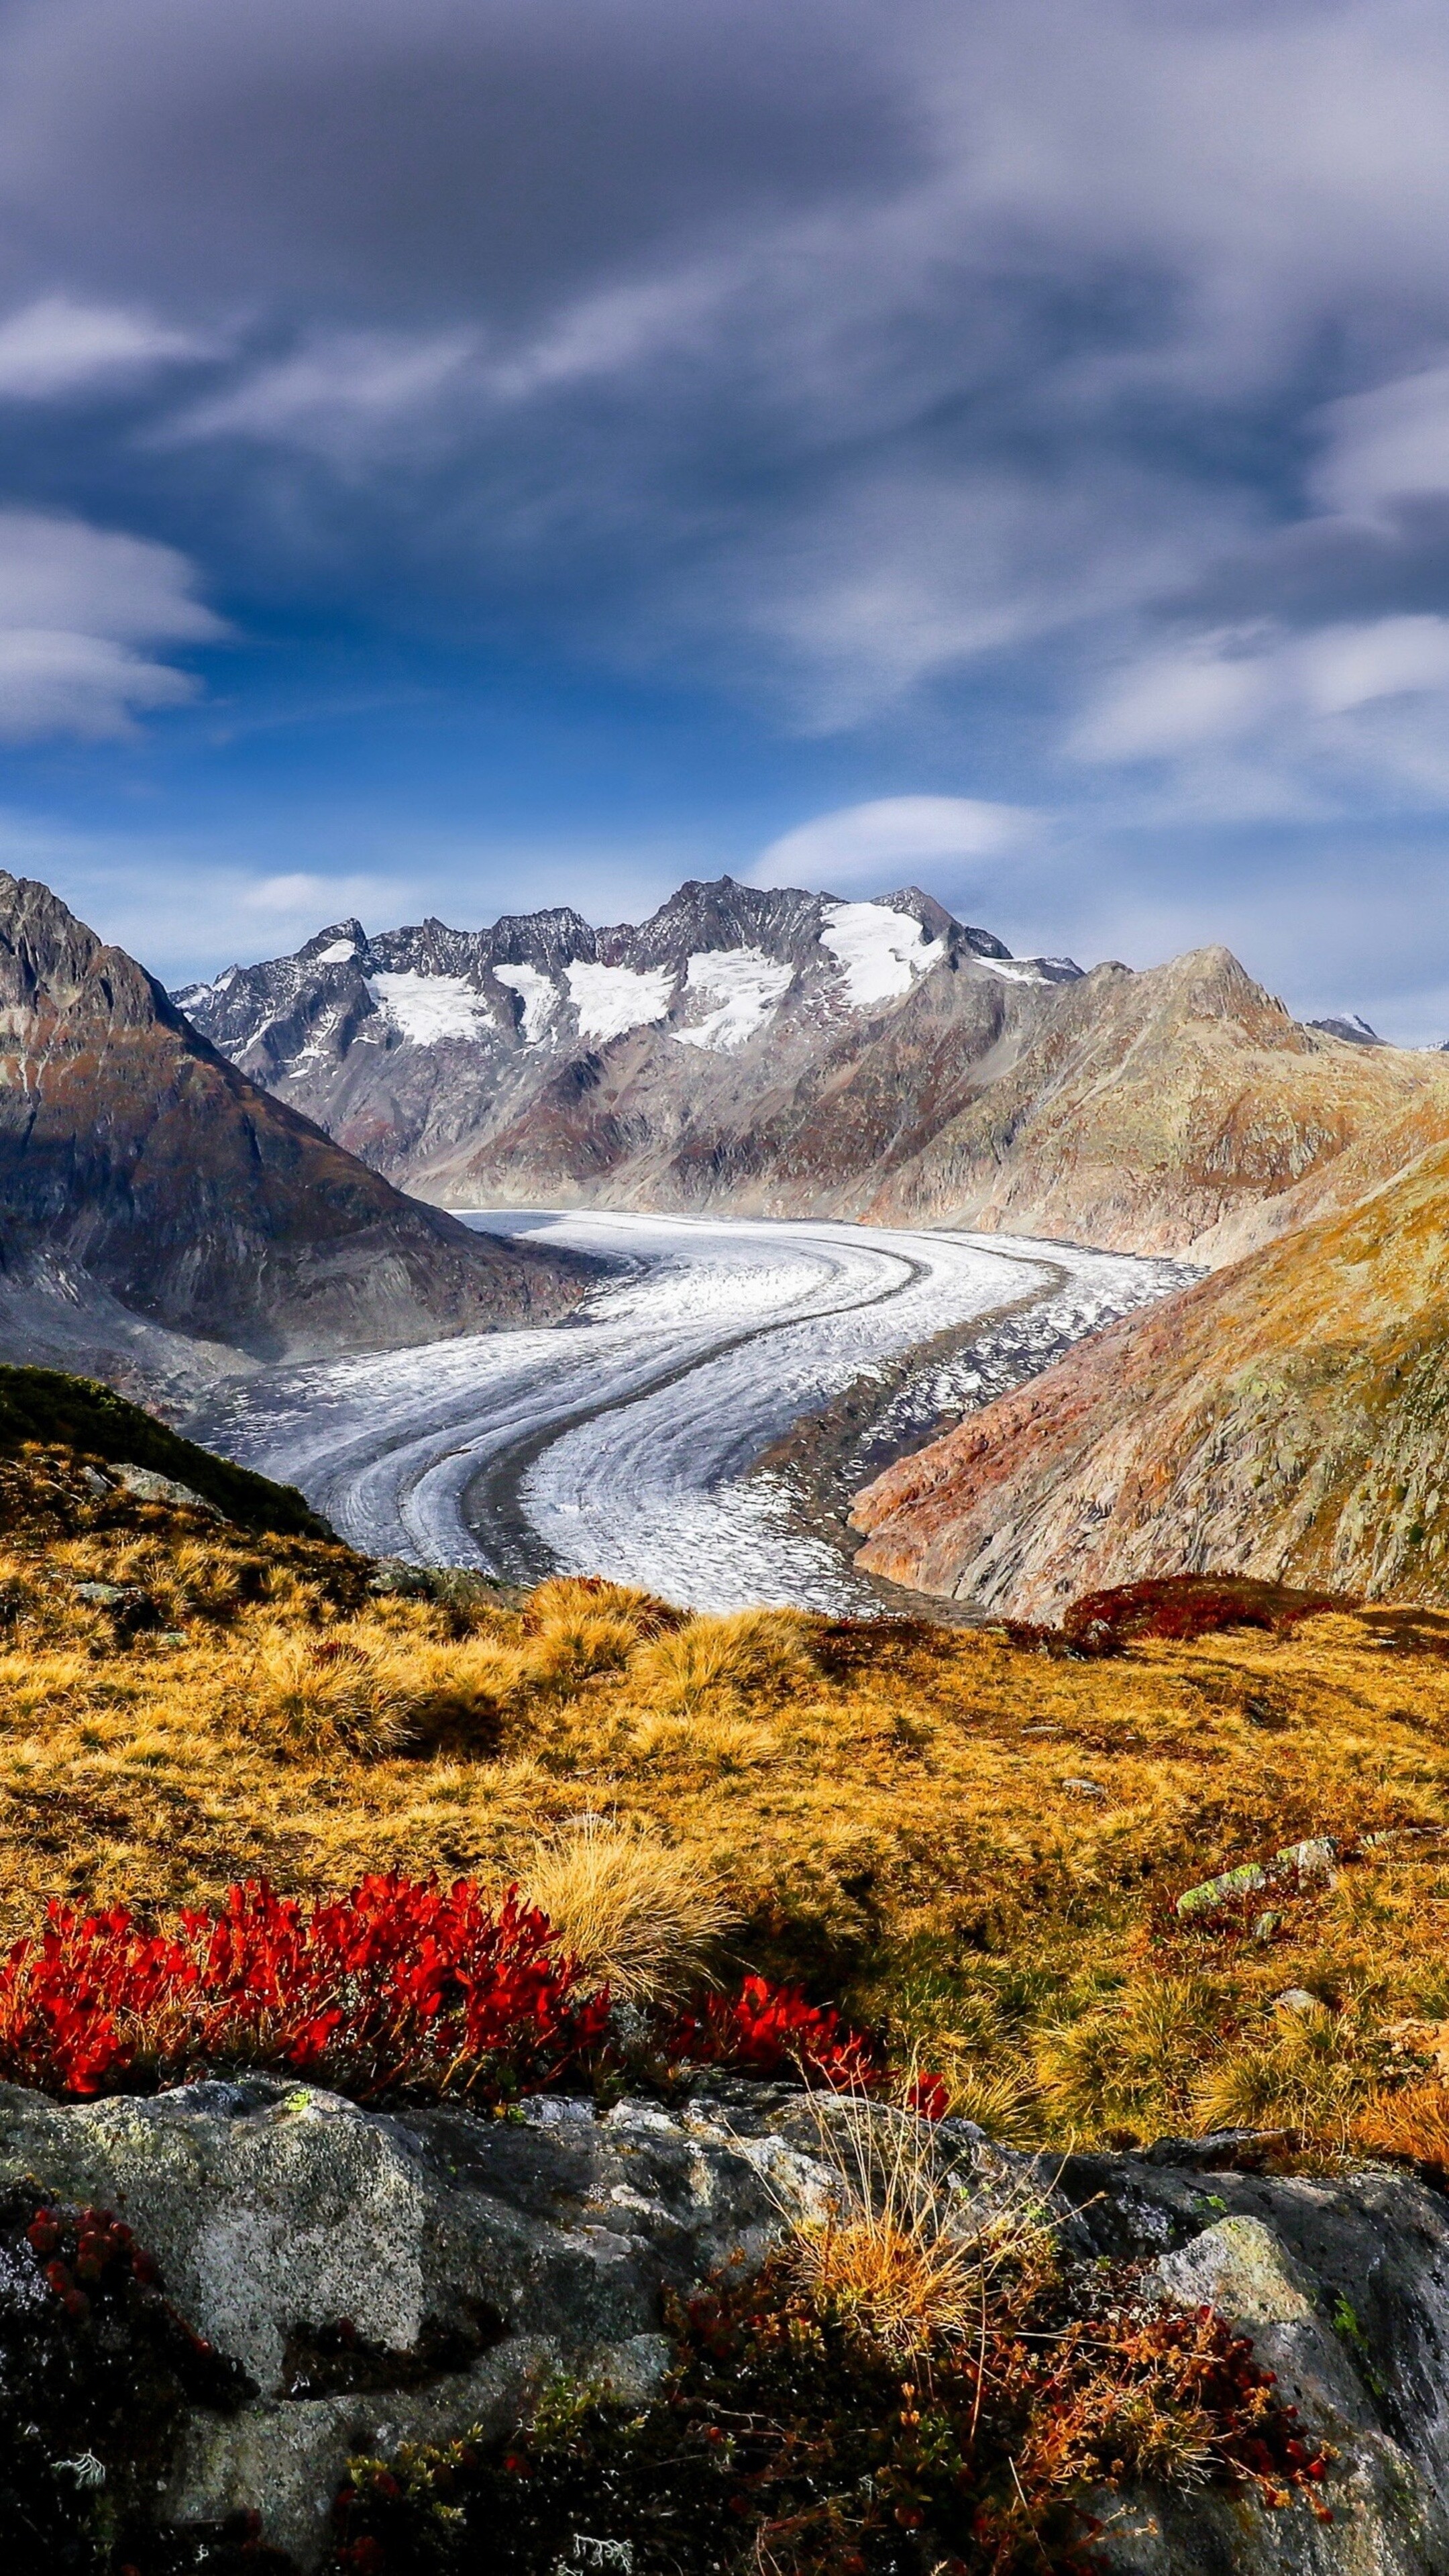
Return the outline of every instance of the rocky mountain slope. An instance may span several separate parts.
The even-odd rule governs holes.
[[[1354,1209],[1302,1228],[1140,1318],[1114,1326],[1028,1386],[986,1408],[945,1439],[889,1470],[856,1499],[853,1521],[868,1537],[863,1564],[918,1589],[976,1599],[1021,1618],[1056,1616],[1064,1599],[1101,1586],[1216,1567],[1377,1597],[1441,1600],[1449,1583],[1449,1147],[1441,1143]]]
[[[579,1295],[588,1266],[478,1237],[433,1207],[412,1202],[291,1109],[260,1090],[198,1035],[139,964],[89,931],[44,885],[0,874],[0,1206],[4,1212],[0,1345],[11,1358],[60,1357],[148,1385],[186,1378],[189,1345],[200,1368],[232,1354],[313,1356],[360,1344],[387,1346],[556,1315]]]
[[[1219,1260],[1313,1211],[1303,1203],[1353,1149],[1355,1196],[1449,1129],[1449,1063],[1299,1025],[1220,948],[1139,974],[1109,963],[1084,975],[1069,959],[1020,959],[913,888],[867,903],[737,884],[686,884],[646,924],[597,931],[568,910],[513,917],[471,934],[434,922],[369,940],[355,920],[323,930],[294,957],[228,972],[175,998],[219,1050],[380,1170],[446,1205],[590,1204],[955,1224],[1066,1236],[1122,1250],[1195,1251]]]

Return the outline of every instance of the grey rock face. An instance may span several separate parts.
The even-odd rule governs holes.
[[[651,1204],[731,1203],[759,1188],[757,1113],[836,1077],[919,990],[963,1011],[975,1053],[1081,973],[1070,959],[1016,960],[993,934],[959,923],[927,894],[910,887],[863,905],[795,889],[757,889],[729,879],[684,884],[645,924],[595,928],[567,908],[506,917],[474,933],[433,921],[370,937],[351,919],[320,932],[294,956],[229,969],[212,984],[184,987],[175,997],[197,1028],[237,1066],[387,1174],[453,1206],[616,1194]],[[861,1175],[897,1121],[853,1147]]]
[[[680,2120],[635,2101],[596,2121],[590,2104],[541,2100],[520,2119],[486,2120],[458,2110],[381,2116],[314,2089],[262,2079],[240,2085],[205,2083],[153,2097],[63,2107],[13,2087],[0,2088],[0,2186],[34,2176],[46,2193],[114,2208],[158,2256],[169,2293],[198,2331],[245,2368],[258,2393],[237,2417],[194,2414],[186,2426],[168,2509],[179,2521],[212,2519],[243,2503],[261,2508],[268,2536],[308,2566],[321,2554],[332,2499],[350,2454],[507,2427],[549,2373],[565,2366],[627,2396],[646,2396],[666,2364],[660,2293],[687,2288],[733,2257],[757,2263],[790,2210],[822,2207],[826,2176],[808,2147],[772,2130],[736,2139],[724,2108],[704,2102]]]
[[[314,2089],[261,2079],[197,2085],[151,2099],[59,2105],[13,2087],[0,2088],[0,2188],[32,2177],[43,2192],[115,2208],[159,2257],[170,2293],[197,2328],[246,2369],[257,2393],[230,2418],[195,2410],[185,2423],[167,2508],[183,2522],[259,2506],[268,2537],[309,2567],[322,2554],[332,2498],[349,2455],[512,2427],[549,2375],[563,2368],[631,2401],[647,2400],[668,2362],[662,2300],[730,2262],[757,2263],[795,2215],[823,2216],[830,2199],[829,2128],[859,2109],[721,2078],[677,2112],[630,2100],[599,2120],[589,2103],[544,2098],[499,2121],[452,2110],[380,2115]],[[1003,2187],[1042,2195],[1075,2252],[1150,2260],[1149,2284],[1178,2304],[1212,2303],[1243,2329],[1310,2431],[1336,2446],[1328,2522],[1213,2491],[1103,2498],[1105,2564],[1119,2576],[1444,2576],[1449,2566],[1449,2207],[1414,2181],[1377,2172],[1331,2181],[1204,2173],[1125,2156],[1034,2160],[997,2151],[969,2123],[947,2122],[935,2133],[942,2188],[974,2197]]]
[[[1298,2408],[1306,2427],[1340,2453],[1324,2493],[1334,2519],[1323,2525],[1299,2507],[1275,2511],[1206,2491],[1189,2498],[1155,2495],[1107,2501],[1104,2555],[1115,2576],[1435,2576],[1449,2569],[1449,2205],[1415,2181],[1377,2171],[1334,2180],[1186,2173],[1125,2156],[1069,2158],[1058,2186],[1079,2214],[1074,2222],[1101,2253],[1135,2255],[1158,2249],[1150,2280],[1175,2303],[1213,2305],[1253,2341],[1255,2358],[1277,2374],[1281,2397]]]
[[[136,961],[103,943],[44,886],[0,872],[0,1192],[6,1212],[0,1347],[15,1358],[122,1367],[122,1383],[170,1378],[182,1337],[204,1344],[206,1376],[242,1360],[320,1357],[351,1347],[391,1347],[509,1324],[546,1322],[575,1304],[597,1273],[574,1258],[488,1239],[398,1192],[289,1107],[251,1083],[193,1029]]]

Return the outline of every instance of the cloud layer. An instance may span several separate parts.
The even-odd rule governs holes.
[[[220,620],[195,596],[195,570],[168,546],[33,511],[0,511],[0,737],[16,742],[53,732],[103,739],[129,733],[137,714],[187,702],[198,685],[189,673],[151,655],[145,647],[215,642],[226,632]]]
[[[1042,906],[1031,944],[1051,946],[1088,869],[1100,924],[1175,920],[1182,833],[1227,918],[1245,886],[1282,892],[1298,862],[1273,835],[1319,828],[1383,849],[1449,820],[1449,20],[1422,0],[865,0],[722,0],[692,11],[658,0],[0,0],[0,4],[0,426],[8,456],[0,530],[0,726],[12,740],[211,720],[223,612],[242,647],[223,685],[240,724],[283,635],[346,639],[364,683],[448,654],[460,703],[500,664],[549,692],[630,691],[644,774],[686,691],[772,776],[773,815],[735,825],[735,858],[865,886],[872,867],[938,869]],[[1053,827],[974,844],[967,818],[1032,812]],[[597,818],[607,832],[653,819],[643,789]],[[317,732],[310,797],[348,752]],[[699,816],[718,790],[701,753]]]

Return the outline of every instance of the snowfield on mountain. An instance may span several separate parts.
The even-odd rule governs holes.
[[[1110,960],[1085,973],[1068,957],[1021,958],[914,887],[866,900],[739,884],[686,883],[646,923],[596,929],[567,908],[507,917],[474,932],[433,921],[369,937],[356,920],[328,925],[293,956],[232,969],[174,998],[230,1061],[398,1184],[448,1208],[587,1206],[1000,1230],[1219,1262],[1313,1214],[1342,1169],[1355,1195],[1387,1177],[1449,1124],[1449,1058],[1365,1042],[1348,1020],[1302,1026],[1218,947],[1137,974]]]

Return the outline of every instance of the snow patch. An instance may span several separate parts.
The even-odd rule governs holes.
[[[667,1015],[675,975],[668,966],[642,972],[622,967],[575,963],[565,969],[571,996],[577,1011],[580,1036],[607,1042],[639,1026],[652,1024]]]
[[[407,1040],[427,1046],[451,1039],[480,1037],[491,1018],[484,998],[463,977],[425,974],[410,970],[378,974],[367,979],[367,990]]]
[[[715,1051],[741,1046],[762,1028],[793,980],[793,967],[771,959],[761,949],[748,947],[736,950],[699,952],[689,958],[685,982],[688,989],[719,1006],[692,1026],[677,1028],[672,1034],[682,1043]]]
[[[558,991],[551,978],[531,965],[495,965],[493,970],[496,980],[518,994],[523,1002],[523,1035],[526,1044],[538,1044],[552,1018],[559,999]]]
[[[349,940],[335,942],[323,951],[319,952],[311,961],[314,965],[330,965],[350,961],[356,954],[356,942]]]
[[[1077,979],[1081,972],[1073,960],[1066,958],[1052,958],[1004,960],[980,956],[976,962],[986,970],[1004,979],[1037,984]]]
[[[865,902],[832,904],[827,911],[819,939],[838,960],[843,971],[847,1000],[857,1007],[888,1000],[908,991],[914,981],[936,964],[945,954],[944,940],[928,941],[919,922],[884,905]]]

